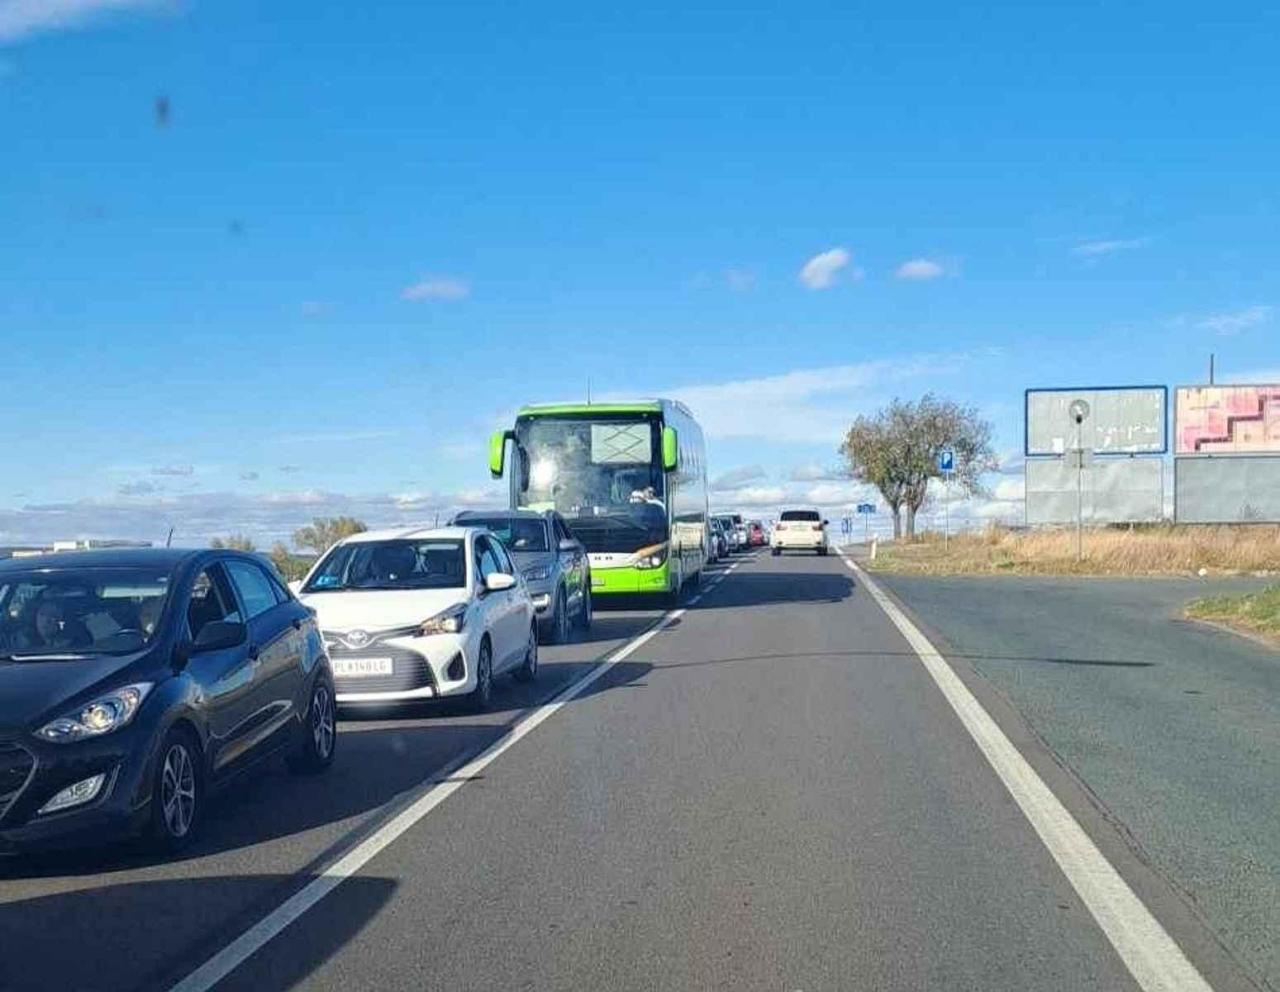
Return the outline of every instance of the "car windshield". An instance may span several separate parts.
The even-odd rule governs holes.
[[[8,573],[0,581],[0,655],[20,660],[99,654],[126,654],[143,649],[154,637],[167,600],[170,581],[168,570],[139,567],[135,568],[74,568]]]
[[[521,507],[559,510],[573,535],[592,553],[626,553],[665,542],[669,532],[664,479],[658,451],[659,425],[651,420],[616,418],[600,420],[582,418],[556,419],[538,417],[520,421],[515,431],[523,465],[516,500]]]
[[[397,539],[381,541],[356,541],[333,548],[316,569],[303,587],[305,594],[357,590],[393,590],[463,588],[466,584],[465,552],[462,540],[426,540]]]
[[[781,513],[779,519],[784,522],[800,521],[817,522],[821,519],[818,511],[808,510],[790,510]]]
[[[541,519],[536,519],[507,516],[494,516],[490,517],[466,517],[463,522],[467,526],[482,527],[488,529],[500,539],[510,552],[544,552],[548,550],[548,545],[545,522]]]

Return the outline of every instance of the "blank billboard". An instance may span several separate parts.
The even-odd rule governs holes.
[[[1280,522],[1280,457],[1257,456],[1253,457],[1182,457],[1175,459],[1175,520],[1184,523]]]
[[[1025,452],[1028,456],[1043,455],[1060,455],[1077,445],[1075,424],[1070,413],[1071,404],[1078,399],[1088,403],[1090,412],[1082,427],[1081,446],[1103,454],[1161,454],[1167,450],[1167,388],[1163,386],[1028,389],[1025,398]]]
[[[1280,386],[1232,385],[1177,388],[1175,422],[1176,454],[1280,454]]]
[[[1115,459],[1095,459],[1083,473],[1083,518],[1086,523],[1098,524],[1160,521],[1163,517],[1163,461],[1151,458],[1119,458]],[[1070,467],[1065,459],[1029,459],[1025,466],[1026,524],[1037,525],[1074,523],[1077,518],[1077,470]]]

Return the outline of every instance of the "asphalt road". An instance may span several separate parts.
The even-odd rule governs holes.
[[[1183,607],[1194,598],[1247,591],[1266,584],[1252,579],[925,578],[887,575],[880,578],[955,662],[968,664],[1010,701],[1059,759],[1082,782],[1098,806],[1120,824],[1136,850],[1185,895],[1221,939],[1269,987],[1280,988],[1280,652],[1234,634],[1183,619]]]
[[[483,988],[736,989],[1135,989],[1123,963],[900,633],[838,558],[752,559],[492,761],[227,977],[219,989]],[[465,759],[502,737],[522,716],[647,628],[659,614],[641,610],[598,614],[592,641],[544,650],[542,678],[533,690],[505,686],[499,711],[484,718],[424,714],[405,719],[343,723],[336,768],[319,780],[296,780],[277,770],[256,776],[213,815],[200,847],[179,862],[159,863],[116,851],[0,865],[0,988],[152,989],[171,985],[308,883],[335,855],[398,809],[396,798],[426,780],[449,777]],[[1171,885],[1128,850],[1122,829],[1103,817],[1080,821],[1219,992],[1251,985]],[[997,707],[991,711],[1038,768],[1053,764],[1049,750]],[[1074,780],[1045,778],[1073,810],[1089,803]]]

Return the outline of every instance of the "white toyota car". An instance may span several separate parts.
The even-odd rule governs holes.
[[[345,539],[325,553],[301,584],[299,598],[316,613],[331,662],[337,704],[394,703],[442,697],[469,697],[476,709],[489,705],[495,676],[509,671],[519,680],[533,680],[538,670],[537,615],[524,583],[502,543],[482,528],[453,527],[436,529],[366,532]]]
[[[770,543],[772,555],[779,556],[785,550],[809,550],[825,556],[829,548],[827,528],[827,522],[817,509],[789,509],[782,512],[773,526]]]

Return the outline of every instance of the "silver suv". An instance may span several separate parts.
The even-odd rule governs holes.
[[[592,621],[591,585],[588,559],[584,546],[571,535],[562,517],[554,511],[505,510],[501,511],[464,511],[454,518],[453,525],[486,528],[501,540],[521,573],[536,609],[542,638],[551,644],[569,640],[574,625],[581,630],[589,628]]]

